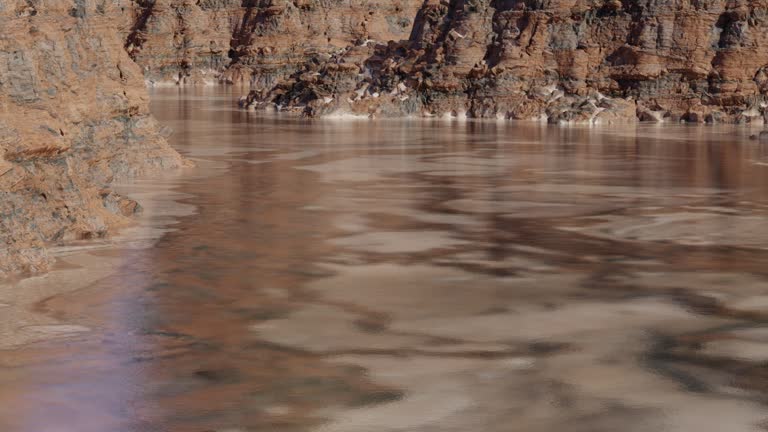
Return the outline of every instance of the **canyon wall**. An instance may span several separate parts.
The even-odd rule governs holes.
[[[124,34],[126,51],[142,68],[149,84],[208,84],[217,82],[223,78],[222,73],[230,63],[229,51],[234,30],[243,16],[240,0],[129,0],[128,9],[131,15],[128,31]]]
[[[768,81],[768,1],[760,0],[306,0],[133,0],[137,22],[128,38],[128,50],[143,67],[150,82],[212,82],[243,83],[254,86],[245,104],[251,107],[300,111],[309,115],[340,113],[389,116],[437,115],[546,120],[553,122],[625,122],[630,121],[763,122]]]
[[[169,147],[148,110],[148,100],[141,71],[125,52],[123,35],[130,25],[132,14],[125,0],[5,0],[0,3],[0,154],[0,276],[46,270],[52,262],[46,247],[61,242],[105,236],[114,227],[125,223],[140,207],[134,202],[110,191],[107,186],[112,181],[156,169],[180,166],[182,162],[178,154]]]
[[[126,38],[126,50],[143,67],[149,84],[201,84],[219,82],[253,84],[260,87],[273,85],[297,71],[307,61],[318,56],[327,56],[351,45],[368,41],[372,44],[408,38],[422,0],[131,0],[129,7],[133,12],[133,24]]]
[[[697,122],[763,122],[768,84],[768,2],[756,0],[456,0],[450,1],[426,0],[418,12],[409,39],[371,47],[353,47],[321,64],[306,63],[302,71],[276,88],[254,90],[246,103],[255,107],[281,106],[297,109],[311,115],[338,112],[396,116],[407,115],[439,115],[523,119],[545,119],[553,123],[572,122],[682,121]]]

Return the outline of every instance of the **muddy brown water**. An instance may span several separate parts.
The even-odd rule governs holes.
[[[746,139],[753,129],[720,126],[554,127],[540,124],[409,120],[309,120],[242,112],[233,107],[234,90],[154,90],[153,111],[175,132],[171,141],[181,153],[199,162],[196,169],[126,186],[147,208],[141,229],[94,248],[63,248],[58,271],[0,288],[0,403],[0,432],[173,432],[590,431],[751,431],[768,427],[768,149]]]

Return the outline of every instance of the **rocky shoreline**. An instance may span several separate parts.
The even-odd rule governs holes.
[[[0,25],[4,29],[0,39],[0,208],[0,277],[48,270],[53,262],[47,247],[59,243],[106,236],[112,229],[130,223],[131,216],[142,209],[137,203],[110,190],[111,182],[162,169],[180,167],[184,162],[162,136],[159,125],[150,114],[141,71],[124,51],[121,35],[115,32],[114,20],[122,13],[116,2],[53,2],[13,1],[0,4]]]
[[[765,112],[766,57],[761,48],[768,26],[765,3],[713,1],[705,2],[664,1],[660,2],[596,1],[476,1],[425,1],[415,17],[412,32],[407,40],[351,45],[330,56],[311,59],[287,80],[272,88],[253,91],[245,102],[246,106],[297,109],[310,116],[339,111],[377,116],[439,116],[533,120],[539,119],[553,123],[617,123],[641,121],[762,123]]]
[[[638,2],[614,0],[430,0],[358,1],[269,0],[255,1],[225,0],[135,0],[137,19],[127,45],[132,57],[143,66],[149,83],[230,83],[250,85],[253,89],[241,103],[248,108],[295,111],[310,116],[341,114],[396,117],[407,116],[435,116],[543,120],[553,123],[693,122],[762,123],[766,112],[768,84],[766,38],[768,34],[768,1],[735,0]]]

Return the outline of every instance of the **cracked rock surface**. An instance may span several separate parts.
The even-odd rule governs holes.
[[[364,46],[351,44],[328,58],[311,58],[298,73],[276,87],[254,90],[245,102],[247,106],[291,108],[313,116],[333,112],[388,116],[412,115],[517,119],[542,119],[554,123],[612,123],[646,121],[762,123],[765,111],[766,71],[768,60],[763,46],[768,25],[765,2],[719,1],[692,2],[675,0],[649,2],[588,0],[562,1],[483,0],[429,1],[420,6],[409,38]]]
[[[588,0],[413,0],[384,1],[338,0],[133,0],[135,20],[126,45],[152,82],[215,82],[246,83],[254,87],[244,104],[250,107],[300,111],[309,115],[347,114],[385,116],[437,116],[518,119],[545,119],[554,123],[610,123],[644,121],[730,122],[743,123],[762,122],[766,104],[768,3],[762,0],[652,1]]]
[[[125,52],[120,34],[115,31],[115,19],[123,15],[119,1],[13,1],[0,3],[0,125],[0,276],[47,270],[52,262],[46,246],[60,242],[103,237],[114,227],[125,224],[130,216],[141,210],[138,204],[109,190],[110,182],[153,170],[181,166],[181,159],[160,134],[157,123],[148,111],[148,98],[142,82],[141,71]]]

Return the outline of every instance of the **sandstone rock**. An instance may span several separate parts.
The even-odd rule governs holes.
[[[105,236],[113,227],[126,223],[135,206],[132,202],[102,188],[113,180],[154,169],[180,166],[181,159],[158,133],[156,123],[149,114],[142,73],[123,50],[123,40],[113,24],[123,13],[120,1],[67,1],[33,2],[13,0],[1,2],[0,11],[0,93],[0,276],[21,272],[44,271],[51,262],[45,246],[60,241]]]
[[[219,81],[223,71],[230,62],[230,43],[237,24],[243,17],[239,0],[132,0],[126,14],[127,25],[123,29],[126,50],[143,68],[148,82],[154,84],[172,83],[177,84],[211,84]]]
[[[245,2],[238,0],[126,0],[121,5],[122,14],[116,18],[128,52],[143,68],[148,81],[155,83],[244,83],[254,87],[248,106],[265,109],[281,108],[317,116],[338,109],[364,114],[374,111],[393,116],[427,113],[433,115],[464,111],[471,117],[539,119],[554,111],[553,122],[647,121],[732,122],[763,122],[768,88],[768,11],[768,0],[735,0],[627,2],[616,0],[464,0],[450,1],[396,0],[262,0]],[[594,110],[565,106],[562,95],[580,102],[597,93],[625,109]],[[17,77],[15,97],[33,99],[35,95]],[[345,83],[329,95],[327,87],[337,81]],[[364,96],[354,93],[365,85],[372,90]],[[412,91],[406,96],[397,87],[402,84]],[[397,96],[368,99],[374,93]],[[356,77],[349,73],[358,65],[362,72]],[[322,83],[310,80],[322,73]]]
[[[408,82],[421,106],[415,110],[437,115],[461,109],[476,117],[537,119],[546,114],[554,122],[638,121],[749,122],[762,120],[768,84],[766,38],[768,34],[768,1],[737,0],[634,2],[578,0],[526,1],[467,0],[446,2],[434,1],[420,2],[408,38],[382,42],[364,63],[366,72],[358,77],[357,89],[365,85],[381,94],[392,93],[400,82]],[[268,40],[254,27],[250,41],[269,41],[268,45],[277,47],[258,64],[239,56],[231,67],[248,70],[253,82],[261,84],[258,92],[307,84],[301,77],[282,72],[278,86],[263,66],[275,53],[286,52],[287,42],[276,34],[278,28],[291,29],[291,39],[305,43],[313,37],[296,27],[287,27],[290,5],[271,20]],[[413,102],[384,99],[360,104],[357,95],[338,92],[333,97],[339,101],[357,101],[342,108],[358,112],[379,111],[393,115],[413,114]],[[319,18],[329,10],[309,1],[313,6],[302,9],[300,22],[306,22],[313,13]],[[359,35],[350,27],[340,27],[331,39],[339,44]],[[615,107],[580,105],[596,92]],[[326,81],[334,81],[338,71],[321,66]],[[282,108],[292,109],[312,103],[305,97],[295,106],[283,103]],[[299,55],[280,65],[294,64]],[[385,12],[375,10],[371,21]],[[248,52],[241,44],[232,49]],[[344,61],[343,55],[336,54],[335,61]],[[400,11],[413,10],[413,3]],[[347,13],[353,14],[359,10],[350,8]],[[553,89],[542,95],[542,88]],[[558,100],[563,95],[574,99]]]

